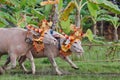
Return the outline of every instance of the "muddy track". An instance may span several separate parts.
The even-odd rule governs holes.
[[[62,71],[63,73],[62,77],[63,76],[81,76],[85,77],[90,76],[102,76],[105,77],[103,76],[112,77],[120,77],[120,73],[86,73],[88,72],[82,73],[75,73],[74,71],[74,73]],[[52,75],[50,76],[56,75],[56,73],[52,71],[38,71],[40,72],[35,72],[37,73],[33,76],[42,76],[40,75],[45,76]],[[14,71],[16,72],[11,72],[10,71],[11,75],[19,74],[23,74],[32,75],[31,73],[27,73],[29,74],[22,72],[20,72],[16,71],[18,72]]]

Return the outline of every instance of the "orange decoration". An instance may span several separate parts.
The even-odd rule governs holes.
[[[44,44],[42,43],[38,43],[34,41],[33,43],[34,49],[36,52],[40,52],[40,51],[44,50]]]
[[[69,50],[66,52],[65,52],[61,50],[60,51],[60,55],[64,56],[64,57],[68,56],[72,54],[70,50]]]
[[[70,41],[73,41],[75,39],[73,38],[75,37],[71,36],[69,37]]]
[[[38,42],[42,42],[43,40],[43,36],[39,37],[38,39],[34,39],[34,41]]]
[[[50,4],[58,4],[59,2],[59,0],[54,0],[56,1],[50,0],[46,1],[44,1],[40,3],[42,6]]]
[[[32,27],[31,25],[27,25],[26,28],[30,30]]]
[[[28,30],[34,30],[36,32],[40,33],[42,35],[40,37],[36,39],[36,38],[33,39],[33,43],[34,49],[36,52],[39,52],[43,50],[44,48],[43,40],[44,36],[44,34],[48,29],[49,28],[46,29],[47,20],[43,20],[43,23],[41,23],[45,25],[45,27],[41,29],[33,27],[32,25],[28,25],[26,26]]]
[[[33,27],[31,27],[31,30],[35,30],[35,28]]]
[[[45,19],[43,20],[42,21],[42,22],[46,22],[47,24],[47,20]]]
[[[38,39],[41,41],[43,41],[43,37],[42,36]]]
[[[66,47],[70,49],[71,45],[69,44],[64,47]]]
[[[41,29],[39,29],[39,33],[40,33],[44,30]]]
[[[35,31],[38,32],[39,32],[39,29],[36,28]]]
[[[62,33],[63,31],[64,30],[60,29],[59,32]]]
[[[70,37],[66,35],[65,34],[65,38],[68,39]]]

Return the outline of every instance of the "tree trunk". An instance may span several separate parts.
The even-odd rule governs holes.
[[[93,27],[93,33],[95,36],[96,38],[97,30],[97,24],[95,23]]]
[[[115,28],[114,33],[114,41],[118,41],[118,37],[117,28]]]
[[[76,22],[75,20],[75,25],[80,28],[80,24],[81,26],[80,21],[80,14],[79,10],[76,9],[76,17],[75,15],[76,19],[75,17]]]
[[[101,36],[103,36],[103,26],[104,22],[102,21],[101,20],[100,32]]]
[[[55,9],[54,9],[53,22],[52,29],[55,30],[58,26],[57,27],[58,19],[58,5],[56,3],[54,6]]]

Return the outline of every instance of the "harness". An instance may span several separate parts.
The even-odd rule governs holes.
[[[58,47],[60,54],[61,55],[65,57],[66,56],[68,56],[72,54],[70,50],[71,46],[73,43],[75,39],[74,40],[72,36],[72,40],[69,44],[65,44],[66,40],[62,42],[64,43],[61,45],[60,42],[60,37],[55,37],[58,41]],[[53,35],[53,30],[50,30],[51,35]],[[68,38],[67,37],[67,39],[68,39]]]
[[[28,37],[28,36],[30,33],[29,29],[27,32],[27,34],[25,40],[25,42],[29,44],[33,44],[33,40]]]
[[[58,43],[58,48],[60,51],[61,47],[60,42],[60,38],[58,37],[54,37],[57,39]],[[52,36],[53,34],[53,30],[51,28],[50,33]]]
[[[75,40],[74,38],[72,41],[71,40],[69,44],[65,44],[65,42],[63,42],[62,46],[61,44],[60,55],[61,55],[65,57],[71,55],[72,54],[70,50],[71,46]]]
[[[71,55],[71,53],[70,48],[67,48],[66,45],[62,45],[60,51],[60,55],[64,56],[65,57]]]
[[[46,32],[40,29],[35,28],[31,26],[27,26],[26,30],[27,28],[27,35],[25,39],[26,43],[31,44],[33,45],[33,49],[37,52],[43,51],[44,49],[44,43],[43,42],[44,32]],[[30,33],[30,29],[31,30],[41,33],[40,37],[36,39],[34,36],[33,39],[31,39],[28,37]]]
[[[38,39],[34,39],[33,43],[34,49],[36,52],[39,52],[44,50],[44,42],[43,44],[44,32],[46,31],[42,31],[40,37]]]
[[[33,44],[34,47],[33,47],[36,52],[39,52],[44,50],[44,46],[43,42],[38,42],[34,41]]]

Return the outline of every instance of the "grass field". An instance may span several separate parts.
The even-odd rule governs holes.
[[[35,75],[29,74],[25,74],[22,70],[21,71],[17,65],[17,68],[16,69],[9,71],[8,71],[4,74],[0,76],[0,80],[108,80],[106,79],[111,80],[119,80],[120,72],[120,66],[119,62],[102,62],[96,63],[96,62],[91,63],[85,62],[75,62],[79,67],[80,69],[79,70],[75,70],[71,68],[67,63],[63,64],[63,62],[61,62],[57,61],[61,71],[65,74],[61,76],[54,75],[56,74],[52,71],[50,63],[46,64],[47,63],[41,63],[43,62],[39,60],[35,60],[37,71]],[[29,64],[28,63],[27,65],[26,65],[29,70],[30,68]]]
[[[26,74],[20,69],[18,65],[17,65],[16,69],[8,71],[5,74],[1,75],[0,76],[0,80],[119,80],[120,76],[120,62],[118,61],[112,62],[106,62],[106,60],[110,59],[111,61],[111,58],[106,58],[105,53],[106,55],[107,49],[107,47],[95,47],[97,46],[89,48],[90,47],[84,47],[85,51],[84,55],[80,58],[80,59],[76,57],[78,56],[72,55],[71,58],[74,62],[79,68],[79,70],[75,70],[68,65],[70,64],[68,64],[59,58],[56,58],[56,61],[60,69],[64,74],[65,75],[59,76],[55,75],[55,72],[52,71],[51,65],[47,59],[46,58],[36,59],[35,60],[36,70],[36,74],[34,75],[30,74]],[[4,64],[6,57],[7,56],[3,56],[1,60],[0,61],[0,65]],[[120,54],[119,54],[120,52],[117,52],[114,57],[114,59],[119,59]],[[30,70],[30,62],[28,61],[25,62],[26,67]]]

